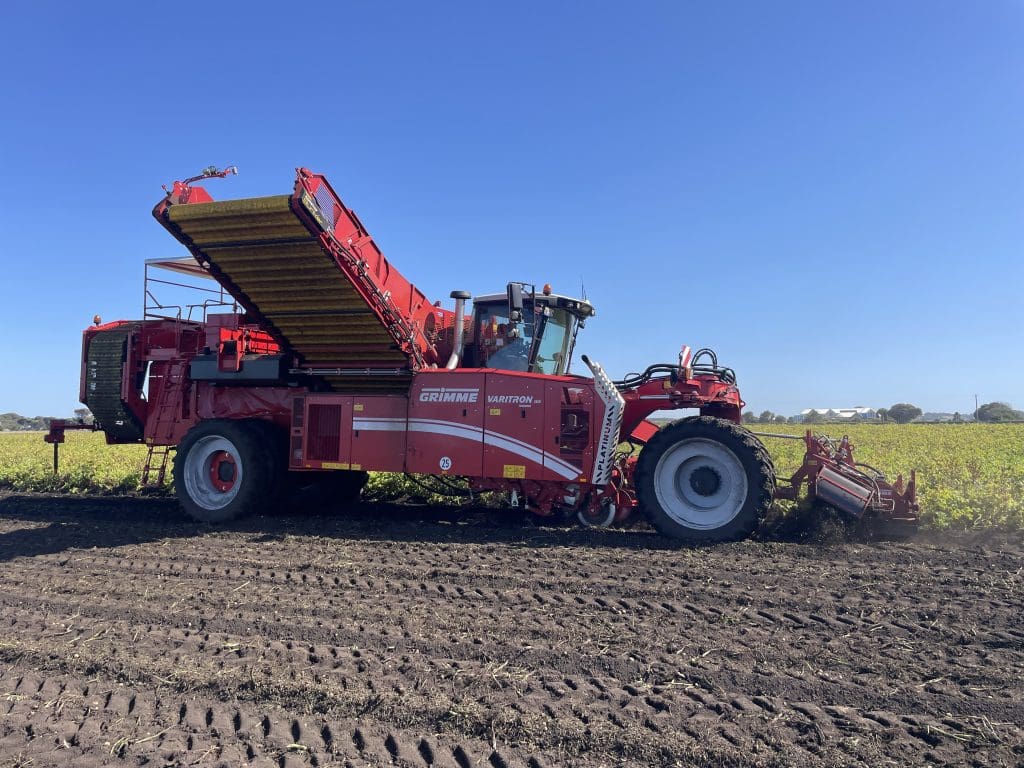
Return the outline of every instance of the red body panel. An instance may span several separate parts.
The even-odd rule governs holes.
[[[480,476],[483,468],[483,453],[484,403],[486,399],[486,374],[482,371],[471,369],[450,371],[429,371],[415,377],[411,388],[409,405],[407,470],[411,472],[449,475]]]
[[[483,471],[480,476],[538,480],[545,478],[545,464],[552,458],[545,449],[545,381],[539,377],[525,377],[506,372],[492,372],[487,375],[486,412],[484,422]]]
[[[294,410],[299,420],[292,423],[292,434],[301,440],[301,457],[294,468],[349,468],[469,477],[583,483],[593,464],[593,425],[596,399],[587,380],[477,369],[453,370],[435,369],[416,375],[409,397],[393,395],[351,395],[324,393],[304,395],[304,407]],[[285,412],[283,403],[271,409],[270,417]]]
[[[408,398],[400,395],[361,395],[354,397],[352,432],[352,468],[375,471],[403,471],[406,459],[408,433],[405,428],[409,404]],[[364,428],[372,425],[376,426],[371,431]],[[381,430],[378,425],[386,425]]]
[[[587,381],[573,377],[559,377],[485,369],[443,370],[421,371],[414,379],[411,397],[409,430],[410,434],[409,471],[521,480],[556,480],[562,483],[576,481],[591,468],[585,462],[593,453],[575,452],[568,458],[561,455],[559,440],[561,428],[559,398],[565,385],[584,391],[582,408],[590,408],[595,399]],[[549,424],[547,415],[550,407],[552,414]],[[554,407],[547,405],[554,397]]]
[[[352,421],[354,397],[339,395],[310,395],[305,398],[303,424],[299,428],[302,439],[302,467],[320,469],[350,469],[352,460]]]

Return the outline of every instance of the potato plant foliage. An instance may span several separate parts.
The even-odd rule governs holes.
[[[894,476],[915,467],[919,474],[919,495],[926,526],[939,529],[994,527],[1012,529],[1024,529],[1024,424],[961,424],[860,425],[827,424],[813,426],[813,430],[838,438],[847,433],[855,445],[857,458]],[[41,433],[4,433],[0,435],[0,490],[43,492],[117,494],[136,491],[146,451],[142,445],[107,446],[99,433],[70,433],[61,448],[60,475],[51,474],[52,447],[43,442]],[[779,477],[790,475],[800,464],[803,443],[765,437],[763,441],[774,459]],[[374,498],[423,497],[423,491],[399,476],[373,476],[366,492]],[[779,434],[802,434],[803,426],[788,424],[754,425],[752,431]],[[170,493],[169,485],[147,493]]]

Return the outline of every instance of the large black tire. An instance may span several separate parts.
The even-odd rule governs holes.
[[[273,500],[272,495],[276,462],[268,445],[266,430],[255,423],[246,421],[214,419],[201,422],[190,430],[177,448],[174,461],[174,487],[181,506],[194,520],[213,523],[224,522],[245,515],[262,512]]]
[[[290,490],[287,481],[288,473],[289,449],[288,432],[273,422],[265,419],[254,419],[247,422],[260,432],[270,459],[270,475],[268,483],[270,502],[280,501]]]
[[[636,494],[641,510],[662,534],[689,542],[702,543],[742,539],[752,535],[773,501],[775,477],[772,461],[760,441],[747,430],[731,422],[711,417],[703,416],[679,420],[660,429],[643,448],[637,462],[634,480]]]

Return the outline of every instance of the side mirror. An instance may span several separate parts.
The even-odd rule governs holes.
[[[507,287],[508,305],[508,309],[509,319],[512,324],[522,322],[524,306],[522,292],[522,285],[519,283],[509,283]]]

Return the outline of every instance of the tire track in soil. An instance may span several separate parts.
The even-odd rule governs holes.
[[[488,525],[477,515],[458,525],[424,512],[364,505],[343,516],[259,518],[219,531],[187,522],[166,505],[136,502],[23,498],[0,500],[0,754],[37,765],[101,765],[114,760],[235,765],[646,765],[905,764],[925,761],[1007,765],[1023,761],[1024,634],[1018,628],[1023,547],[1018,539],[954,539],[820,547],[779,542],[748,542],[700,550],[681,549],[645,531],[581,532]]]

